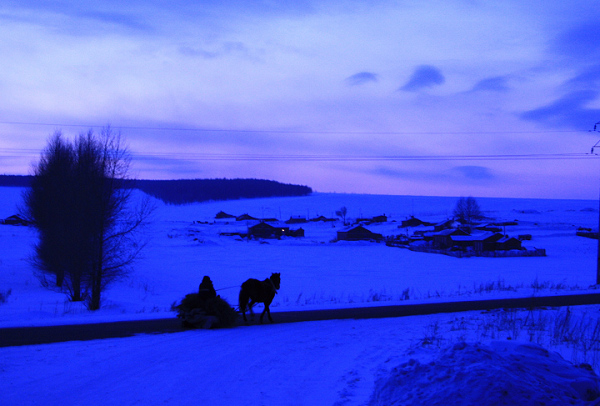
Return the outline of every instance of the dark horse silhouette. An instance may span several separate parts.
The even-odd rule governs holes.
[[[280,273],[272,273],[270,277],[262,281],[251,278],[246,281],[241,285],[241,289],[239,295],[239,309],[243,315],[244,321],[248,321],[245,314],[247,306],[253,318],[254,315],[252,308],[256,303],[264,303],[264,309],[260,317],[260,321],[262,322],[264,314],[267,313],[269,320],[273,322],[270,312],[269,306],[271,303],[280,286]]]

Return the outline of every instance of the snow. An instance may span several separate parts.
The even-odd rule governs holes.
[[[495,342],[490,345],[469,344],[461,342],[443,351],[436,361],[424,364],[415,359],[411,359],[395,368],[389,376],[377,383],[373,398],[373,404],[390,405],[462,405],[466,404],[507,405],[529,404],[534,405],[561,405],[594,400],[598,396],[599,380],[595,374],[585,367],[570,364],[557,354],[535,345],[506,342]]]
[[[220,330],[195,330],[169,334],[28,346],[0,348],[0,389],[3,404],[28,405],[99,404],[192,404],[264,405],[463,404],[582,404],[600,394],[600,382],[585,364],[599,368],[596,330],[599,306],[579,306],[571,308],[460,313],[373,320],[338,320],[289,324],[263,324]],[[598,227],[597,201],[477,198],[486,214],[500,221],[518,220],[519,225],[505,228],[508,235],[532,234],[528,246],[547,249],[548,257],[518,258],[455,258],[437,254],[418,253],[368,242],[331,242],[343,225],[327,223],[291,224],[290,229],[305,228],[306,237],[258,242],[220,236],[220,232],[245,231],[249,223],[214,221],[216,212],[278,218],[332,216],[342,206],[347,207],[349,219],[387,214],[389,222],[367,226],[372,232],[389,235],[405,232],[398,224],[411,215],[434,223],[448,218],[456,198],[327,194],[315,194],[307,197],[259,199],[171,206],[159,202],[148,229],[149,243],[133,272],[104,292],[102,309],[91,314],[81,305],[68,302],[63,294],[41,287],[29,259],[37,234],[28,227],[0,226],[0,293],[7,299],[0,307],[0,327],[49,325],[149,318],[175,317],[170,305],[196,290],[203,275],[209,275],[222,296],[234,305],[240,284],[249,277],[266,278],[273,272],[282,272],[281,289],[271,307],[276,322],[278,311],[527,296],[595,291],[597,241],[574,236],[578,227]],[[0,187],[0,219],[16,213],[22,189]]]

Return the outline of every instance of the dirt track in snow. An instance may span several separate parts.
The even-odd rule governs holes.
[[[275,323],[287,323],[341,319],[359,319],[397,317],[443,313],[452,313],[466,311],[481,311],[499,309],[548,307],[600,304],[600,293],[596,294],[588,294],[499,299],[400,305],[302,311],[271,312]],[[128,337],[139,334],[159,334],[186,331],[177,317],[157,319],[86,324],[31,327],[22,327],[0,328],[0,347],[44,344],[77,340],[81,341],[110,338]],[[238,325],[258,324],[259,314],[257,313],[255,320],[245,323],[239,318]]]

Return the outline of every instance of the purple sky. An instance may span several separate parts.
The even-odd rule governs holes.
[[[363,2],[346,0],[271,2],[249,1],[70,1],[4,0],[0,13],[0,174],[28,174],[52,132],[60,128],[69,138],[92,127],[109,124],[122,133],[133,155],[132,176],[149,179],[254,177],[308,185],[321,192],[425,195],[584,198],[597,199],[600,183],[600,160],[587,154],[600,137],[600,132],[589,132],[600,119],[600,10],[596,1],[486,2],[468,0]]]

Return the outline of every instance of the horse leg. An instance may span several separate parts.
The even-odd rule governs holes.
[[[254,320],[255,314],[253,310],[254,305],[257,303],[257,302],[252,299],[249,304],[248,306],[250,314],[251,314],[251,320]]]
[[[248,298],[245,293],[243,289],[240,291],[238,305],[239,303],[239,309],[242,314],[244,321],[247,322],[246,313],[246,309],[248,302]]]
[[[271,316],[269,305],[271,303],[265,303],[264,309],[261,315],[260,320],[262,324],[263,317],[265,313],[266,313],[271,323],[273,323],[273,320]]]

